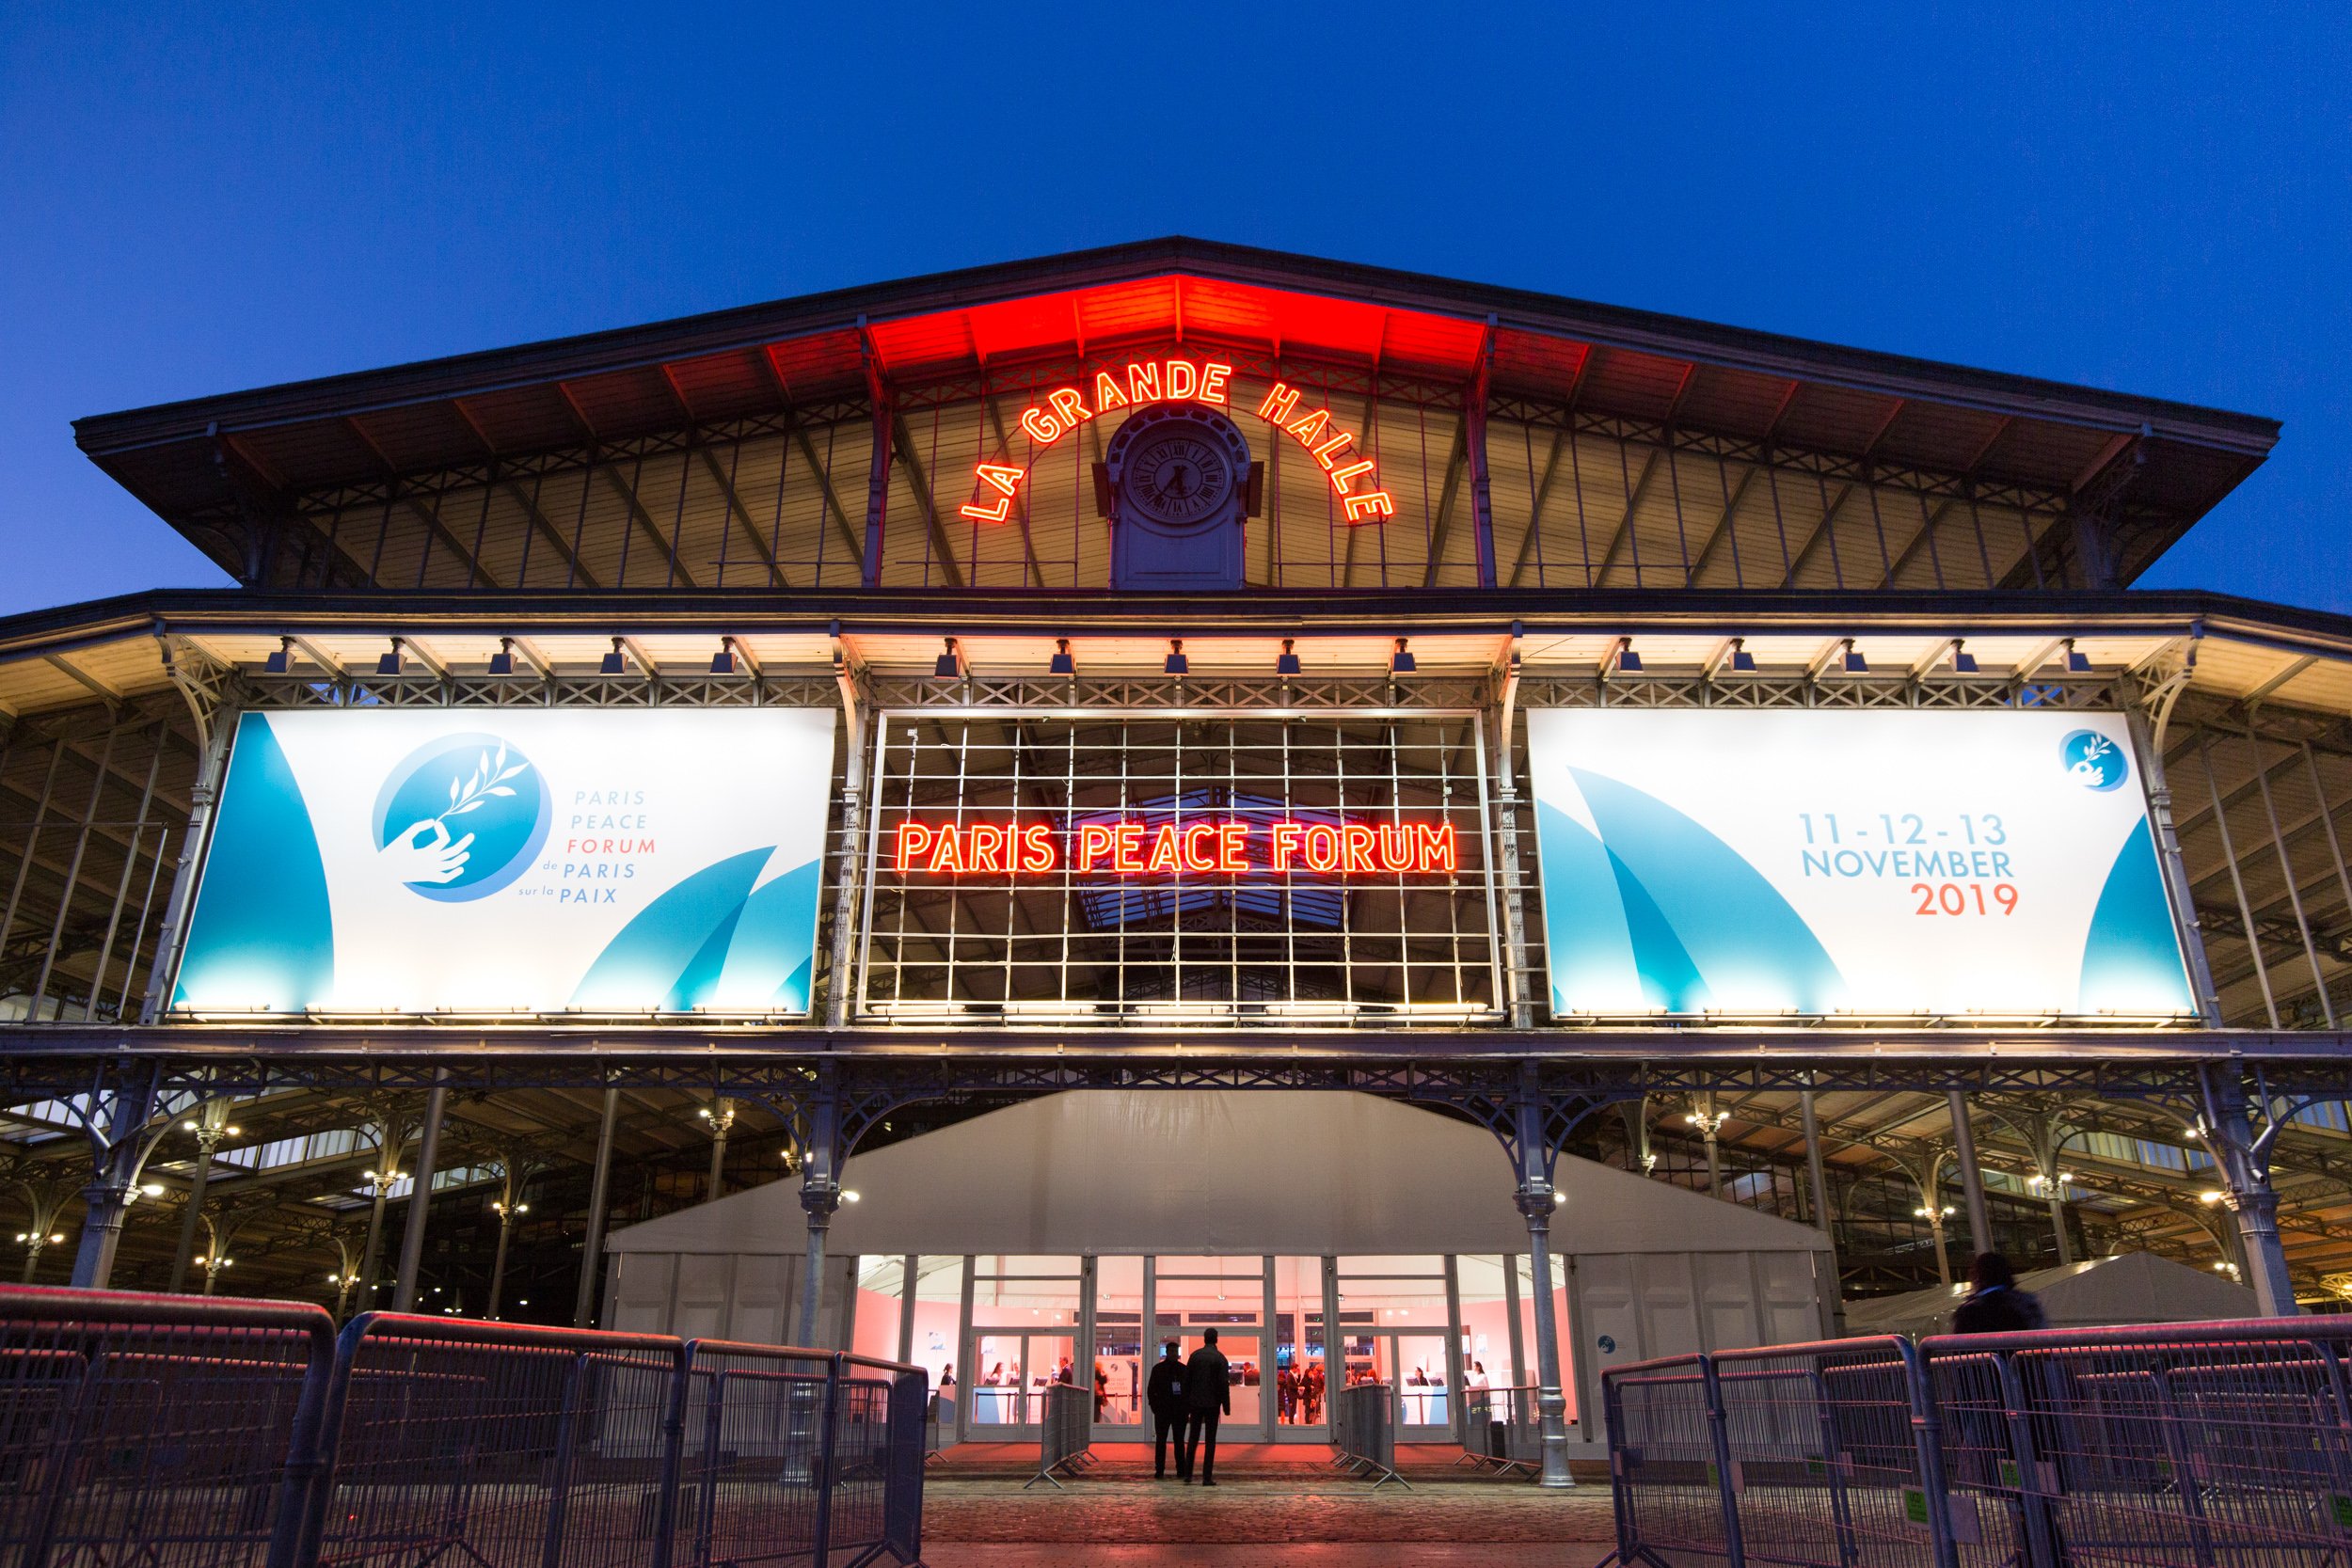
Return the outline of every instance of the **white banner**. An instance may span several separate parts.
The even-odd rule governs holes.
[[[1549,709],[1527,716],[1553,1012],[1560,1015],[2185,1016],[2194,1012],[2125,721],[2109,713]]]
[[[835,716],[823,709],[434,709],[250,712],[241,717],[173,995],[174,1009],[197,1012],[719,1012],[772,1015],[807,1012]]]

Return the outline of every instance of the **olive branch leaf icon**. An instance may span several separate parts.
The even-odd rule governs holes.
[[[525,771],[529,766],[527,760],[508,764],[508,748],[502,739],[495,755],[486,751],[483,752],[471,775],[462,783],[453,774],[449,784],[450,806],[433,820],[438,822],[480,809],[490,798],[514,796],[517,791],[504,782]]]

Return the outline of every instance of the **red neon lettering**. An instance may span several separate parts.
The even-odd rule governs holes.
[[[1311,454],[1320,466],[1328,472],[1334,468],[1334,455],[1353,444],[1354,436],[1352,433],[1343,430],[1330,439],[1311,449]]]
[[[1375,465],[1369,460],[1359,460],[1355,463],[1334,469],[1330,472],[1330,483],[1337,493],[1343,496],[1349,494],[1354,477],[1375,470]]]
[[[1160,401],[1161,397],[1160,369],[1157,363],[1132,363],[1128,372],[1130,396],[1133,403],[1139,404]]]
[[[1293,860],[1296,856],[1304,831],[1303,825],[1295,821],[1282,820],[1275,822],[1270,831],[1273,869],[1278,873],[1290,871]]]
[[[1415,841],[1417,870],[1454,872],[1457,863],[1455,830],[1451,823],[1438,825],[1415,823],[1409,825]]]
[[[1178,830],[1173,825],[1162,827],[1154,836],[1152,848],[1145,869],[1148,874],[1177,871],[1180,863]]]
[[[1101,823],[1085,823],[1079,827],[1076,852],[1076,870],[1081,874],[1091,871],[1098,862],[1108,860],[1113,853],[1114,836],[1111,825]]]
[[[1232,365],[1210,360],[1202,368],[1199,398],[1203,404],[1229,404],[1229,395],[1225,385],[1232,371]]]
[[[1120,822],[1114,827],[1112,866],[1114,870],[1126,873],[1142,872],[1144,868],[1141,853],[1142,824],[1131,822]]]
[[[1218,829],[1218,848],[1217,870],[1227,873],[1240,873],[1248,870],[1247,843],[1248,824],[1237,820],[1225,822]]]
[[[932,873],[951,872],[960,874],[967,869],[961,847],[961,834],[952,828],[939,833],[934,849],[927,869]]]
[[[1011,869],[1004,853],[1009,843],[1010,833],[1008,828],[981,823],[971,828],[968,856],[968,869],[975,872],[1006,872]]]
[[[1304,856],[1311,869],[1327,872],[1340,868],[1340,829],[1326,823],[1312,823],[1306,827],[1304,837]]]
[[[1375,858],[1375,832],[1369,824],[1348,823],[1342,827],[1342,870],[1346,873],[1373,873],[1381,869]]]
[[[1065,388],[1056,389],[1048,394],[1047,402],[1060,420],[1062,430],[1074,429],[1077,425],[1091,419],[1094,415],[1086,406],[1077,389]]]
[[[1167,363],[1165,371],[1165,397],[1169,401],[1188,401],[1194,398],[1199,387],[1199,372],[1197,367],[1187,360],[1172,359]]]
[[[1300,401],[1301,393],[1278,380],[1271,387],[1256,412],[1260,417],[1278,426],[1281,426]]]
[[[1408,828],[1402,824],[1382,823],[1376,827],[1378,856],[1381,869],[1391,872],[1401,872],[1415,869],[1413,863],[1414,840]]]
[[[1328,409],[1317,409],[1286,427],[1287,432],[1303,446],[1311,448],[1331,421]]]
[[[1128,405],[1129,400],[1105,371],[1098,371],[1095,386],[1096,404],[1099,411],[1107,412],[1114,408]]]
[[[1016,494],[1019,483],[1025,474],[1024,467],[984,462],[976,466],[976,475],[979,480],[1000,491],[1009,498]]]
[[[961,516],[977,521],[995,522],[1005,521],[1009,514],[1010,497],[1000,497],[990,506],[983,507],[974,503],[966,503],[958,508]]]
[[[1188,825],[1183,831],[1181,851],[1183,867],[1186,872],[1208,873],[1217,869],[1217,862],[1208,847],[1216,837],[1218,829],[1216,823],[1197,823]]]
[[[933,830],[926,824],[909,820],[898,823],[896,830],[894,851],[894,869],[903,872],[914,866],[926,852],[933,837]]]
[[[1057,439],[1064,427],[1050,414],[1040,408],[1033,406],[1024,410],[1019,421],[1025,432],[1039,444],[1049,445]]]
[[[1359,496],[1346,496],[1343,500],[1344,519],[1350,523],[1358,523],[1372,517],[1387,517],[1394,515],[1393,500],[1386,491],[1371,491]]]

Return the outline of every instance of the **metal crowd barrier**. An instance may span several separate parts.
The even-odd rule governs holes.
[[[2122,1329],[1851,1340],[1677,1357],[1608,1370],[1602,1380],[1617,1522],[1615,1562],[1662,1568],[1698,1560],[1843,1568],[1921,1561],[1942,1568],[2227,1568],[2352,1562],[2352,1320],[2301,1318]]]
[[[1057,1471],[1073,1475],[1095,1462],[1091,1450],[1091,1392],[1073,1385],[1057,1383],[1025,1396],[1041,1402],[1039,1471],[1025,1483],[1024,1491],[1041,1481],[1061,1487]]]
[[[1531,1386],[1471,1389],[1466,1393],[1462,1464],[1489,1467],[1502,1475],[1523,1470],[1530,1474],[1540,1474],[1542,1460],[1538,1389]]]
[[[1391,1481],[1411,1489],[1395,1468],[1394,1386],[1385,1383],[1358,1383],[1330,1391],[1330,1442],[1335,1451],[1333,1465],[1351,1475],[1374,1477],[1374,1489]]]
[[[268,1568],[450,1561],[550,1568],[706,1568],[714,1563],[919,1561],[927,1382],[922,1370],[824,1352],[389,1314],[363,1314],[337,1335],[326,1312],[294,1304],[0,1287],[0,1544],[14,1568],[123,1562],[266,1563]]]

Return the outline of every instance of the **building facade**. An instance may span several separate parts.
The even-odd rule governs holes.
[[[798,1180],[804,1276],[818,1279],[850,1155],[977,1107],[1072,1090],[1348,1090],[1422,1106],[1486,1132],[1527,1236],[1529,1379],[1563,1432],[1552,1226],[1560,1159],[1578,1148],[1843,1235],[1848,1278],[1901,1285],[1963,1245],[2155,1246],[2242,1275],[2271,1310],[2324,1295],[2344,1257],[2344,967],[2352,957],[2352,891],[2335,804],[2352,797],[2352,622],[2132,581],[2265,459],[2272,421],[1498,289],[1177,240],[957,274],[82,420],[83,450],[237,582],[63,608],[0,623],[7,1057],[29,1273],[70,1234],[78,1280],[132,1268],[215,1284],[239,1247],[326,1275],[337,1298],[418,1300],[445,1252],[412,1188],[485,1196],[497,1312],[513,1229],[529,1243],[564,1180],[580,1314],[590,1313],[616,1170],[711,1150],[710,1196],[755,1129]],[[1070,1257],[1134,1253],[1114,1234]]]

